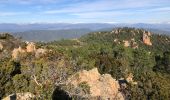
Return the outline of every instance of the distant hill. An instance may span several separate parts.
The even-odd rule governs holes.
[[[131,47],[135,47],[136,44],[138,44],[138,47],[144,48],[146,49],[161,50],[165,49],[163,50],[165,51],[170,49],[170,39],[168,35],[160,34],[162,33],[152,34],[154,33],[147,30],[134,28],[123,27],[125,28],[117,28],[111,31],[107,31],[93,32],[89,34],[85,35],[80,38],[81,40],[88,43],[88,44],[97,43],[105,43],[106,41],[106,45],[108,43],[114,43],[123,45],[127,44],[131,46]],[[145,38],[148,39],[150,36],[150,40],[148,41],[152,41],[152,48],[148,48],[149,46],[145,44],[143,38],[144,38],[144,34],[148,32],[148,33],[152,35]],[[153,31],[157,32],[155,31],[160,32],[157,30],[153,30]]]
[[[88,33],[92,31],[88,29],[66,29],[64,30],[36,30],[30,31],[20,32],[12,33],[13,35],[18,37],[22,37],[23,40],[32,41],[41,41],[45,42],[57,40],[66,39],[78,38],[82,36],[83,35],[87,34]]]
[[[0,32],[21,32],[33,30],[59,30],[74,29],[87,29],[96,30],[106,28],[111,28],[116,26],[114,24],[100,23],[79,23],[75,24],[67,23],[53,23],[55,24],[49,23],[50,24],[46,23],[42,23],[38,24],[40,23],[30,24],[13,24],[7,23],[9,24],[0,24]]]

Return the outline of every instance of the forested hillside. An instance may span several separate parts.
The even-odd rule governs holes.
[[[68,100],[66,99],[75,100],[86,100],[91,99],[98,100],[106,100],[106,98],[112,100],[169,100],[170,98],[170,37],[165,35],[154,34],[143,29],[130,28],[124,27],[126,28],[117,28],[111,31],[94,32],[75,39],[66,39],[46,43],[42,42],[33,43],[25,42],[10,35],[4,34],[0,36],[0,97],[3,98],[11,94],[16,93],[15,95],[21,95],[18,93],[23,93],[31,95],[32,98],[43,100]],[[108,94],[114,92],[114,95]],[[108,91],[105,90],[106,87]]]

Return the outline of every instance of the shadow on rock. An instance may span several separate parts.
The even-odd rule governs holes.
[[[57,87],[54,91],[52,95],[52,100],[72,100],[72,99],[68,94],[68,93],[63,90],[59,87]]]

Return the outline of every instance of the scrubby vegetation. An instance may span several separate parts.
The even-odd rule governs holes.
[[[65,40],[57,41],[46,43],[37,43],[36,47],[40,48],[44,48],[48,50],[42,57],[36,58],[33,53],[27,53],[18,60],[11,59],[11,56],[4,55],[5,51],[10,53],[10,51],[13,47],[8,51],[6,51],[7,46],[6,45],[0,53],[0,97],[4,97],[16,92],[30,92],[37,96],[37,99],[52,99],[53,92],[55,91],[57,85],[66,81],[68,77],[79,71],[83,69],[90,70],[96,66],[101,74],[107,73],[112,75],[112,77],[118,80],[121,78],[126,78],[132,72],[134,79],[137,83],[137,85],[128,84],[126,88],[120,90],[124,95],[125,99],[136,100],[169,100],[170,98],[170,60],[170,36],[151,34],[150,39],[153,45],[148,45],[144,44],[142,39],[145,32],[143,29],[125,28],[119,28],[112,31],[90,33],[90,34],[80,37],[82,38],[71,40]],[[78,85],[84,89],[84,93],[89,92],[89,87],[84,83]],[[21,41],[18,43],[18,39],[13,39],[13,43],[17,42],[16,47],[22,44],[22,45],[26,44]],[[0,35],[0,40],[2,40],[4,45],[4,39],[7,39],[8,35]],[[124,43],[125,40],[129,42],[129,46],[125,46]],[[135,48],[133,44],[135,44]]]

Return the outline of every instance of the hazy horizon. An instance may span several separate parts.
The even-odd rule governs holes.
[[[119,24],[125,24],[123,25],[128,24],[170,24],[170,22],[149,22],[151,23],[147,22],[149,23],[145,22],[136,22],[132,23],[128,22],[130,23],[125,23],[111,22],[97,22],[91,23],[93,22],[89,23],[91,22],[23,22],[25,23],[21,22],[22,23],[14,22],[4,22],[0,23],[1,24],[15,24],[20,25],[35,24],[112,24],[112,25],[116,24],[114,25]]]

